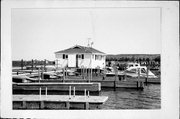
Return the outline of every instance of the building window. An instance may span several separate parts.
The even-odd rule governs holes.
[[[68,59],[68,55],[63,54],[63,59]]]
[[[95,55],[95,60],[97,60],[97,55]]]
[[[104,60],[105,58],[105,56],[101,55],[95,55],[95,60]]]
[[[63,54],[63,59],[65,59],[65,54]]]
[[[84,59],[84,54],[82,54],[82,59]]]

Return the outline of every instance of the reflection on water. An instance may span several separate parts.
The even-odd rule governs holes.
[[[161,107],[161,100],[160,85],[149,85],[143,90],[122,90],[120,89],[116,91],[110,90],[103,90],[101,93],[101,95],[110,97],[109,98],[108,100],[103,106],[102,104],[102,109],[160,109]]]

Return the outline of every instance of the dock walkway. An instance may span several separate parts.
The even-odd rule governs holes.
[[[60,82],[48,82],[40,83],[36,82],[38,83],[14,83],[13,86],[13,90],[18,90],[16,89],[23,90],[39,90],[40,87],[45,89],[47,86],[48,90],[55,90],[68,91],[70,86],[72,87],[76,87],[76,91],[84,91],[84,89],[91,91],[99,91],[97,92],[101,91],[101,87],[100,83],[95,83],[79,82],[62,82],[64,83]]]
[[[13,95],[13,104],[16,103],[21,102],[21,107],[17,106],[19,107],[15,106],[14,108],[17,108],[28,109],[28,107],[27,103],[29,102],[33,103],[31,102],[39,102],[39,107],[40,109],[44,109],[46,107],[46,103],[52,103],[57,102],[66,104],[63,106],[67,109],[70,109],[71,105],[74,104],[84,104],[84,109],[89,109],[90,105],[90,104],[94,104],[99,105],[104,104],[108,99],[108,97],[106,96],[76,96],[70,95],[72,96],[66,95]]]

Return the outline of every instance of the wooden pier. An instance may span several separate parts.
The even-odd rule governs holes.
[[[84,109],[92,109],[90,108],[94,106],[93,105],[99,106],[105,103],[108,99],[108,97],[106,96],[91,96],[87,95],[83,96],[65,95],[13,95],[13,109],[49,109],[50,104],[55,104],[56,107],[52,107],[52,109],[69,109],[73,108],[73,106],[78,104],[82,104]]]
[[[145,78],[145,81],[144,81],[146,85],[149,84],[161,84],[161,79],[159,78],[148,78],[150,79]]]
[[[140,80],[141,81],[135,80],[123,80],[121,81],[117,80],[119,81],[111,80],[103,80],[101,79],[99,80],[95,79],[97,80],[92,80],[91,83],[100,83],[102,89],[103,88],[115,88],[113,89],[119,88],[134,89],[143,89],[144,87],[144,81]],[[86,81],[87,80],[77,79],[68,79],[63,81],[67,83],[70,82],[75,82],[73,83],[80,82],[88,82],[88,80]],[[59,82],[61,81],[54,80],[49,81],[52,82]],[[44,81],[42,82],[46,82],[48,81]]]
[[[48,92],[53,94],[55,92],[60,92],[57,94],[63,94],[63,95],[68,93],[69,89],[69,87],[75,88],[73,87],[75,87],[77,93],[80,92],[84,92],[85,89],[89,91],[90,91],[91,94],[96,93],[98,93],[95,95],[99,95],[99,93],[101,90],[101,84],[96,82],[92,83],[82,82],[51,82],[47,83],[49,82],[40,83],[36,82],[38,83],[14,83],[13,86],[13,94],[28,94],[28,92],[31,94],[36,94],[38,93],[40,88],[41,88],[44,93],[46,88],[47,88]],[[67,93],[64,93],[65,92]]]

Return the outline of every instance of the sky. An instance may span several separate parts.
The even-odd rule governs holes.
[[[86,46],[88,45],[88,39],[91,38],[90,42],[94,43],[92,47],[101,51],[107,54],[161,54],[161,23],[160,8],[111,8],[77,9],[70,9],[12,9],[11,26],[12,34],[11,36],[12,40],[11,44],[12,48],[12,60],[18,60],[22,59],[26,60],[37,59],[41,60],[45,59],[50,60],[55,60],[55,56],[54,52],[66,49],[71,47],[77,44],[79,45]]]

